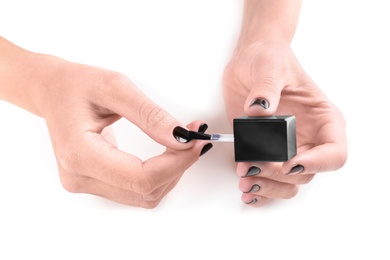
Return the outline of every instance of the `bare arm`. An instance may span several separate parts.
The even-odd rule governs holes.
[[[302,1],[303,0],[244,0],[244,10],[241,31],[237,48],[245,48],[249,46],[260,42],[265,43],[290,44],[295,33],[299,17]]]

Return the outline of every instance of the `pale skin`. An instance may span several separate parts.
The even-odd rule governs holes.
[[[22,49],[0,36],[0,99],[12,103],[45,119],[56,158],[61,182],[65,189],[71,192],[94,194],[127,205],[148,208],[155,208],[168,192],[174,188],[185,171],[213,146],[202,141],[181,142],[172,135],[177,126],[197,131],[203,131],[208,127],[197,120],[185,126],[148,98],[125,76],[119,73],[91,66],[69,62],[53,56],[35,53]],[[255,207],[263,206],[271,200],[292,198],[297,194],[299,185],[307,183],[312,179],[315,173],[336,170],[343,166],[347,157],[347,150],[344,119],[341,113],[326,97],[304,71],[295,57],[290,47],[298,19],[301,1],[291,0],[246,0],[241,33],[234,54],[223,75],[226,110],[230,121],[242,115],[260,116],[264,115],[293,114],[297,119],[298,155],[284,163],[239,163],[236,170],[239,176],[252,175],[240,179],[239,188],[243,193],[241,201]],[[136,125],[153,139],[168,148],[162,154],[144,161],[118,149],[110,126],[122,117]]]
[[[90,66],[70,62],[51,56],[33,53],[25,50],[0,37],[0,99],[10,102],[44,118],[47,124],[56,158],[61,182],[64,188],[70,192],[94,194],[124,204],[147,208],[152,208],[158,205],[163,198],[177,183],[182,175],[199,157],[203,147],[211,148],[202,142],[179,143],[172,134],[174,128],[183,125],[148,98],[125,76],[118,73]],[[166,151],[162,154],[144,161],[132,155],[117,149],[115,139],[109,126],[122,117],[124,117],[139,127],[153,139],[167,147]],[[202,124],[199,120],[186,126],[197,131]]]
[[[224,71],[224,95],[227,114],[231,124],[234,118],[244,115],[255,116],[282,115],[295,115],[297,122],[297,138],[298,154],[289,161],[282,163],[238,163],[237,174],[242,177],[239,184],[239,189],[243,192],[242,201],[255,207],[259,207],[274,199],[286,199],[294,197],[297,193],[299,185],[308,183],[316,173],[336,170],[342,167],[347,159],[347,141],[345,129],[345,121],[341,113],[338,109],[315,84],[302,68],[290,47],[296,29],[302,0],[246,0],[244,10],[241,32],[232,58]]]

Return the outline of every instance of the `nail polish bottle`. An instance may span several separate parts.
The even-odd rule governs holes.
[[[207,134],[193,131],[189,131],[189,137],[193,139],[208,140],[216,142],[234,142],[234,146],[235,162],[258,162],[262,161],[271,162],[281,162],[289,160],[297,154],[296,139],[296,121],[295,116],[289,115],[287,116],[250,117],[247,116],[233,119],[233,130],[234,134]]]
[[[242,117],[234,119],[233,123],[234,127],[234,146],[235,162],[252,162],[257,161],[280,162],[287,161],[296,155],[296,121],[294,116],[270,116],[268,117]]]

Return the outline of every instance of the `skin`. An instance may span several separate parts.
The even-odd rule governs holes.
[[[244,115],[255,116],[284,115],[295,115],[297,124],[297,140],[298,154],[290,160],[284,163],[238,163],[237,174],[241,177],[239,187],[242,192],[242,201],[254,207],[259,207],[274,199],[288,199],[294,197],[298,192],[299,185],[309,183],[316,173],[336,170],[342,167],[347,159],[347,142],[345,130],[345,121],[339,109],[331,102],[306,73],[295,56],[290,46],[297,24],[301,5],[301,1],[293,0],[246,0],[244,10],[241,32],[233,55],[224,72],[224,96],[227,115],[232,124],[233,119]],[[244,177],[252,165],[260,168],[261,172],[254,176]],[[253,104],[255,99],[267,101],[267,105]],[[299,171],[290,173],[294,166]]]
[[[69,62],[56,57],[29,52],[0,37],[0,99],[5,100],[44,118],[47,124],[58,166],[61,183],[70,192],[94,194],[123,204],[147,208],[155,208],[170,190],[177,184],[185,170],[197,161],[206,144],[199,141],[180,143],[173,136],[173,130],[178,126],[185,127],[147,97],[125,75],[100,68]],[[345,121],[340,111],[329,100],[304,71],[290,47],[298,21],[301,0],[245,0],[241,32],[233,55],[223,74],[225,104],[228,117],[232,124],[234,118],[242,116],[295,115],[297,122],[297,135],[298,155],[284,163],[238,163],[237,173],[240,177],[239,188],[242,192],[242,201],[254,207],[259,207],[274,199],[290,199],[298,193],[299,185],[309,183],[316,173],[337,170],[345,164],[347,157],[347,143],[345,131]],[[162,154],[144,161],[118,149],[110,125],[123,117],[136,125],[153,139],[168,148]],[[186,126],[196,132],[203,123],[196,121]],[[258,167],[257,175],[245,177],[252,167]],[[267,101],[257,103],[253,100]]]
[[[60,179],[63,186],[69,192],[94,194],[123,204],[153,209],[177,183],[182,175],[199,157],[205,143],[193,141],[186,143],[179,143],[172,134],[174,127],[184,126],[147,97],[124,75],[99,68],[70,62],[51,56],[29,52],[0,37],[0,99],[8,101],[45,119],[49,132],[57,162]],[[110,128],[113,123],[123,117],[132,122],[157,142],[167,147],[166,151],[162,154],[144,161],[132,155],[117,149],[114,135]],[[186,128],[197,131],[201,125],[200,121],[190,123]]]

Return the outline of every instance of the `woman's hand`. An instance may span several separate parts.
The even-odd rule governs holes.
[[[284,115],[295,115],[296,121],[298,154],[290,160],[284,163],[239,163],[237,169],[238,176],[245,177],[240,180],[239,188],[243,192],[242,200],[246,203],[256,206],[261,206],[271,199],[290,198],[296,195],[298,191],[298,185],[308,183],[316,173],[336,170],[343,166],[347,158],[347,145],[345,129],[345,121],[340,111],[328,99],[304,71],[291,49],[288,45],[275,42],[255,43],[244,48],[237,49],[233,57],[227,66],[224,73],[224,95],[227,114],[231,123],[233,119],[244,115],[255,116]]]
[[[211,148],[211,144],[198,141],[192,141],[187,138],[188,131],[176,120],[142,93],[127,77],[122,74],[95,67],[73,63],[51,56],[27,52],[0,37],[0,97],[45,118],[56,157],[61,182],[65,189],[71,192],[79,192],[93,194],[124,204],[148,208],[154,208],[177,183],[182,175],[200,156]],[[122,116],[136,125],[153,139],[167,148],[162,154],[144,161],[132,155],[117,149],[115,139],[109,127]],[[208,126],[198,121],[190,123],[186,128],[197,131],[205,131]]]
[[[47,88],[47,96],[43,111],[44,117],[47,123],[58,164],[61,181],[66,190],[73,192],[80,192],[94,194],[125,204],[149,208],[156,206],[161,200],[177,183],[184,172],[198,159],[205,144],[200,142],[181,143],[174,137],[174,129],[181,125],[165,111],[150,100],[125,76],[112,72],[88,66],[63,62],[60,72]],[[113,142],[107,136],[105,132],[109,126],[121,117],[125,117],[140,128],[152,138],[168,148],[163,154],[149,159],[144,162],[132,155],[118,150]],[[201,126],[201,122],[194,122],[187,127],[197,131]]]

